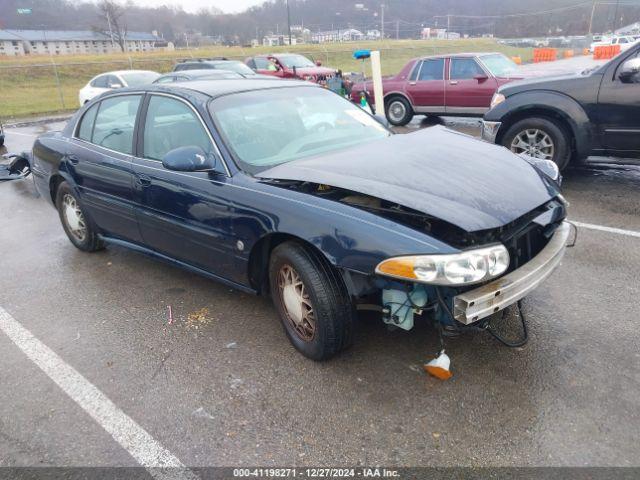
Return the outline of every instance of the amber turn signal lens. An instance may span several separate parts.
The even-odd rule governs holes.
[[[396,258],[392,258],[382,262],[377,267],[377,273],[384,274],[396,277],[417,279],[414,269],[415,259],[412,257],[398,257]]]

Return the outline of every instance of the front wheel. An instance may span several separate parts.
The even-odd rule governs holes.
[[[518,121],[508,129],[502,140],[502,144],[516,154],[525,154],[535,158],[539,158],[554,161],[561,171],[569,164],[572,155],[569,136],[564,129],[550,119],[538,117],[533,117]]]
[[[287,335],[293,346],[305,356],[316,361],[329,359],[350,345],[353,337],[354,315],[352,304],[341,278],[319,253],[296,242],[285,242],[274,249],[271,255],[269,267],[269,276],[271,295]]]
[[[386,102],[386,116],[389,123],[395,126],[406,126],[412,119],[414,114],[410,103],[404,97],[393,97]]]
[[[76,194],[68,183],[64,181],[59,186],[56,193],[56,205],[63,228],[72,244],[81,250],[91,252],[99,250],[104,248],[103,243],[98,236],[97,232],[92,224],[89,220],[84,209],[81,205],[79,199]]]

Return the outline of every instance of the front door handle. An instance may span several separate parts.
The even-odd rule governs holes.
[[[458,81],[452,80],[454,81],[450,81],[450,85],[457,85],[458,83]]]
[[[141,175],[137,175],[135,179],[135,183],[137,187],[142,188],[143,188],[147,187],[151,185],[151,178],[148,176],[143,174]]]

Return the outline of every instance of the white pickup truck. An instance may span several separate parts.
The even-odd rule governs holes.
[[[590,48],[590,52],[594,52],[595,47],[601,46],[620,45],[621,51],[625,51],[638,41],[631,36],[614,36],[610,37],[604,37],[599,41],[591,43]]]

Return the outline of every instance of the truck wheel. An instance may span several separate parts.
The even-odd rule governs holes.
[[[569,136],[564,129],[551,120],[539,117],[533,117],[518,121],[508,129],[502,140],[502,144],[513,152],[518,154],[522,153],[530,156],[554,161],[561,171],[569,164],[572,155]]]
[[[77,196],[69,184],[63,181],[58,187],[56,194],[56,205],[63,228],[69,239],[75,247],[83,251],[91,252],[103,249],[105,244],[100,240],[94,227],[88,219],[82,206]]]
[[[329,359],[350,345],[353,339],[354,313],[351,300],[341,279],[337,273],[320,254],[295,242],[290,241],[277,246],[272,252],[269,265],[269,275],[271,295],[287,335],[294,347],[305,356],[316,361]]]
[[[395,126],[405,126],[411,121],[414,115],[411,105],[404,97],[393,97],[386,102],[386,116],[389,123]]]

